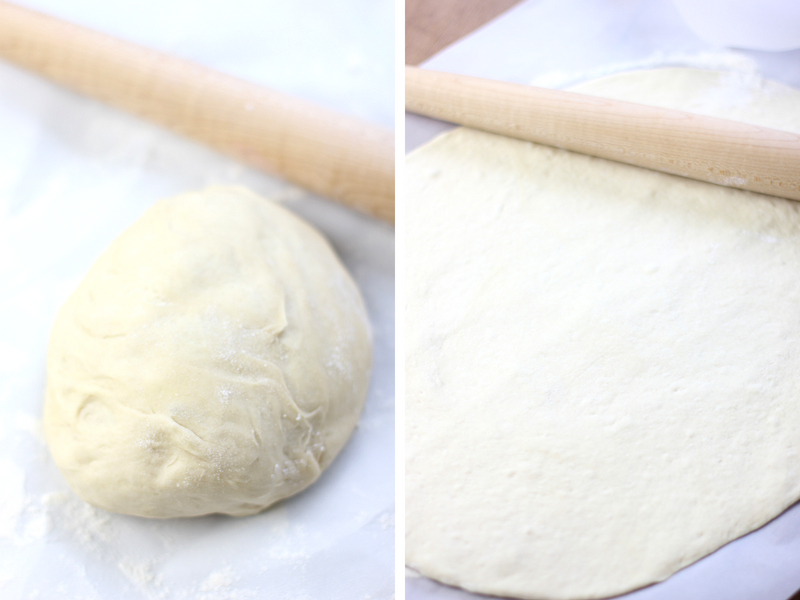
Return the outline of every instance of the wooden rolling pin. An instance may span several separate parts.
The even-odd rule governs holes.
[[[796,200],[800,200],[800,135],[759,126],[581,94],[406,67],[406,107],[408,111],[474,128],[717,184]]]
[[[319,106],[215,71],[196,64],[127,42],[0,1],[0,56],[74,90],[130,112],[202,142],[256,167],[278,175],[307,189],[388,221],[394,221],[394,152],[393,133],[382,128]]]

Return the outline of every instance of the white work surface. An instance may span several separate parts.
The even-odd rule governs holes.
[[[204,599],[339,600],[393,598],[394,589],[394,232],[390,226],[328,202],[182,138],[70,92],[0,61],[0,481],[0,599]],[[46,345],[56,311],[106,246],[159,198],[214,184],[238,184],[279,200],[317,225],[333,244],[362,289],[373,324],[375,357],[371,389],[355,435],[319,481],[305,492],[258,515],[244,518],[213,516],[188,519],[150,520],[113,514],[89,506],[72,493],[55,466],[41,435]],[[392,0],[295,0],[291,2],[151,0],[124,3],[95,0],[24,0],[24,5],[248,79],[392,127],[394,119],[394,4]]]
[[[779,53],[735,50],[711,46],[697,37],[684,22],[670,0],[528,0],[438,54],[421,66],[430,69],[555,88],[561,88],[601,76],[626,70],[664,66],[682,66],[717,69],[754,70],[769,78],[800,88],[800,50]],[[764,527],[723,547],[711,555],[677,573],[666,581],[623,596],[631,600],[785,600],[800,588],[800,505],[796,505]],[[464,600],[482,597],[432,581],[409,569],[406,578],[406,599],[411,600]],[[406,148],[410,151],[453,126],[414,115],[406,115]]]

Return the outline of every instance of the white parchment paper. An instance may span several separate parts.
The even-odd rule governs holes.
[[[149,124],[67,91],[0,61],[0,599],[141,599],[389,599],[394,591],[394,233],[391,227],[326,201]],[[112,514],[89,506],[71,492],[52,461],[41,434],[46,345],[54,314],[104,248],[159,198],[213,184],[242,184],[265,196],[278,199],[316,225],[329,238],[363,290],[372,322],[375,342],[375,368],[366,407],[353,438],[318,482],[305,492],[261,514],[245,518],[215,516],[179,520],[149,520]],[[390,0],[295,0],[291,2],[144,0],[123,3],[94,0],[29,0],[23,4],[90,27],[200,62],[218,69],[392,127],[394,98],[394,3]]]
[[[696,36],[669,0],[527,0],[422,64],[430,69],[555,88],[564,88],[582,81],[630,69],[677,66],[757,72],[769,78],[800,88],[800,51],[763,52],[711,46]],[[796,505],[762,528],[729,544],[663,582],[624,596],[633,600],[785,600],[800,588],[800,505]],[[439,584],[408,569],[406,580],[406,597],[410,600],[466,600],[480,596]],[[406,148],[410,151],[453,126],[442,122],[406,114]]]

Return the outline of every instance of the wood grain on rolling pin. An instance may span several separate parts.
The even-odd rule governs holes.
[[[734,187],[800,201],[800,135],[759,126],[683,112],[574,93],[406,67],[406,109],[412,112],[479,129],[730,187]]]
[[[152,50],[0,1],[0,56],[79,92],[135,114],[202,142],[256,167],[278,175],[303,187],[390,222],[394,221],[394,145],[392,132],[372,124],[157,51]]]

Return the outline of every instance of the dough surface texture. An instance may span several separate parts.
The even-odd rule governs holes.
[[[521,598],[566,599],[608,597],[657,582],[777,516],[800,497],[800,203],[734,190],[467,129],[458,129],[440,137],[407,158],[406,378],[406,561],[426,576],[473,591]],[[682,109],[800,132],[800,92],[751,76],[685,69],[667,69],[616,75],[580,86],[575,91]]]
[[[285,209],[240,188],[212,188],[158,202],[107,249],[57,315],[48,350],[44,423],[47,440],[56,463],[72,488],[87,502],[112,511],[148,517],[177,517],[217,513],[245,515],[254,513],[311,485],[344,445],[355,427],[366,395],[371,365],[371,341],[366,312],[358,289],[322,235]]]

